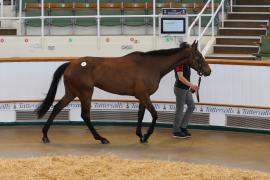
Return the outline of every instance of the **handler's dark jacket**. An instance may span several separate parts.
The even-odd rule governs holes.
[[[191,73],[190,67],[187,65],[181,65],[177,67],[177,69],[176,67],[174,71],[175,73],[175,77],[176,79],[175,84],[174,86],[179,88],[188,90],[190,87],[186,85],[179,80],[177,72],[183,72],[183,76],[189,81],[190,81],[190,77]]]

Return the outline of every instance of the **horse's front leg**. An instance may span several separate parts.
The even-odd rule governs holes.
[[[144,134],[141,142],[143,143],[147,143],[148,138],[150,137],[154,130],[154,129],[156,122],[158,115],[157,117],[157,112],[154,107],[151,101],[149,96],[144,96],[140,98],[140,101],[151,114],[152,118],[152,123],[148,129],[146,134]]]
[[[143,104],[141,103],[139,103],[138,119],[138,121],[136,131],[136,135],[140,138],[140,142],[143,142],[143,137],[141,129],[142,127],[142,123],[145,111],[145,108]]]

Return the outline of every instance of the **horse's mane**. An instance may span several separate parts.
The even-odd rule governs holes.
[[[153,56],[167,56],[180,51],[186,48],[190,47],[190,45],[185,42],[181,43],[179,48],[164,49],[158,50],[154,50],[146,52],[142,52],[142,54],[148,56],[146,55]]]

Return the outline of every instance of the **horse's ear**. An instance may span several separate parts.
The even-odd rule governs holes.
[[[192,45],[192,49],[197,50],[198,42],[199,41],[195,40],[194,41]]]

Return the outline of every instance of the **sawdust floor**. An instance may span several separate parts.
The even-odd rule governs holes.
[[[135,179],[178,179],[179,176],[187,179],[270,179],[270,175],[257,172],[244,172],[241,170],[254,170],[270,173],[270,136],[266,135],[242,133],[195,130],[191,130],[192,134],[192,138],[184,140],[171,138],[171,129],[166,129],[158,128],[150,139],[148,144],[140,144],[136,136],[134,127],[97,127],[98,131],[112,143],[104,146],[93,139],[85,126],[52,126],[49,135],[51,142],[50,144],[41,144],[41,126],[22,126],[6,127],[2,126],[0,129],[0,179],[36,179],[72,179],[126,179],[127,177]],[[225,168],[217,167],[212,165],[224,166]],[[231,168],[243,169],[239,170],[231,170]]]

